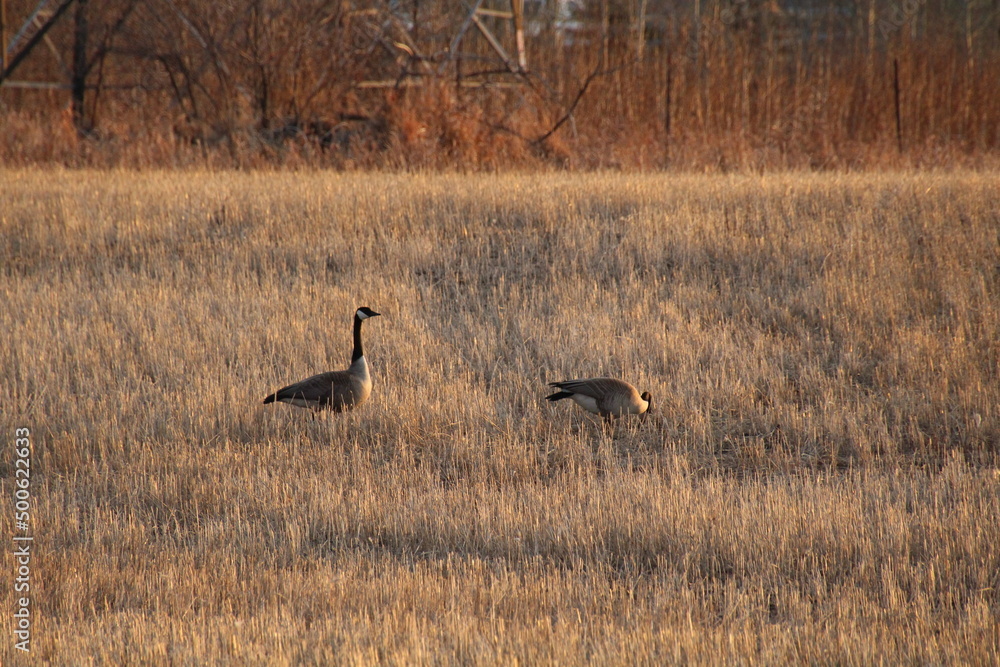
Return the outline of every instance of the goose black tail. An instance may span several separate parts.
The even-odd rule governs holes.
[[[273,403],[276,399],[276,395],[278,394],[272,394],[268,396],[263,400],[263,404],[268,404]]]
[[[573,393],[565,391],[561,391],[552,394],[546,397],[546,400],[551,401],[556,401],[572,397]]]

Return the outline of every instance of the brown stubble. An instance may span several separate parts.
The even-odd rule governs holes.
[[[679,661],[989,662],[997,658],[998,393],[998,182],[992,174],[788,175],[753,177],[574,175],[490,176],[34,172],[3,173],[2,321],[9,341],[0,350],[4,432],[28,424],[35,435],[36,655],[59,661],[302,662],[645,662]],[[276,386],[348,364],[352,309],[363,304],[384,314],[365,324],[366,351],[376,376],[372,400],[357,413],[310,419],[307,411],[259,403]],[[621,376],[653,394],[657,411],[645,425],[622,420],[609,431],[571,405],[544,403],[548,380],[603,374]],[[9,625],[14,593],[5,588],[1,615]],[[4,461],[4,493],[12,491],[9,459]]]

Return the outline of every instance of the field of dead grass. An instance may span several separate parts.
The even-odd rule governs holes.
[[[13,430],[29,426],[32,434],[32,655],[57,664],[359,664],[968,663],[997,663],[1000,605],[1000,177],[985,173],[730,176],[586,175],[348,175],[326,174],[25,171],[0,171],[0,371],[3,497],[13,496]],[[364,304],[384,314],[365,325],[366,349],[376,379],[372,400],[357,413],[312,421],[304,410],[259,404],[276,387],[349,361],[351,313]],[[623,376],[653,393],[656,414],[643,425],[622,422],[609,432],[570,405],[545,403],[547,381],[601,374]],[[13,661],[14,589],[0,590],[1,662]],[[0,516],[7,542],[15,527],[10,503]]]

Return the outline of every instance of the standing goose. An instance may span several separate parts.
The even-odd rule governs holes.
[[[262,403],[284,402],[295,406],[317,410],[327,408],[339,412],[356,408],[365,402],[371,393],[372,383],[368,365],[363,352],[361,338],[361,325],[365,319],[381,315],[367,307],[361,307],[355,313],[353,329],[354,345],[351,364],[347,370],[322,373],[285,387],[266,397]]]
[[[651,394],[645,391],[640,395],[634,386],[622,380],[610,378],[591,378],[549,383],[549,386],[556,387],[559,391],[546,397],[551,402],[571,398],[581,407],[589,412],[600,415],[609,421],[613,417],[629,414],[645,414],[651,409]]]

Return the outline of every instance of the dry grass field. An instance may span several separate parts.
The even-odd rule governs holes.
[[[64,664],[914,664],[996,664],[1000,656],[1000,176],[980,173],[687,176],[625,175],[382,175],[31,171],[0,171],[0,371],[3,498],[14,495],[14,429],[31,428],[32,660]],[[305,410],[259,403],[267,392],[316,372],[347,367],[352,311],[363,304],[382,312],[363,332],[376,383],[371,401],[356,413],[312,420]],[[647,422],[621,421],[609,430],[571,405],[545,403],[546,381],[601,374],[620,376],[653,393],[656,412]],[[13,665],[15,592],[8,581],[0,592],[1,662]],[[0,522],[11,553],[14,508],[6,501]]]

